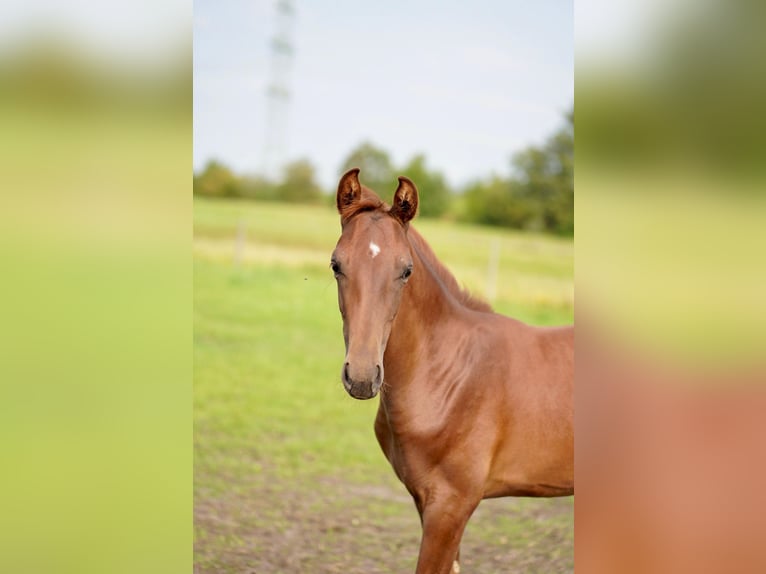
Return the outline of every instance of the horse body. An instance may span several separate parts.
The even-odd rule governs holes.
[[[571,494],[572,459],[571,407],[573,363],[571,359],[572,329],[544,329],[531,327],[499,315],[478,311],[461,309],[448,293],[442,291],[441,314],[438,320],[425,320],[421,316],[432,311],[417,298],[418,281],[438,281],[433,277],[420,274],[411,281],[392,329],[384,359],[386,383],[383,387],[376,424],[376,433],[382,448],[399,476],[407,483],[430,474],[433,466],[449,480],[461,480],[461,475],[469,473],[473,488],[481,488],[482,498],[509,495],[542,496]],[[409,358],[413,355],[429,358],[413,363]],[[423,333],[414,333],[422,325]]]
[[[421,236],[407,225],[415,209],[396,219],[403,232],[379,215],[417,206],[416,189],[404,179],[389,211],[384,204],[351,214],[344,222],[344,233],[336,250],[348,260],[352,245],[373,245],[378,248],[356,260],[356,275],[349,274],[339,292],[348,357],[341,377],[352,396],[369,399],[380,388],[380,401],[375,423],[376,438],[395,472],[412,495],[421,518],[423,532],[417,574],[450,572],[459,554],[460,539],[469,517],[483,498],[506,496],[560,496],[573,494],[573,328],[536,328],[492,312],[489,306],[468,296],[440,263]],[[358,184],[352,169],[340,182],[337,205],[343,217],[344,192]],[[414,272],[397,283],[371,281],[379,274],[386,278],[386,264],[391,266],[390,278],[403,266]],[[352,317],[348,299],[354,296],[360,312]],[[380,254],[387,254],[391,263],[372,261]],[[382,309],[375,309],[366,302],[377,298]],[[366,337],[358,336],[358,324],[371,334]],[[383,320],[382,332],[371,327]],[[358,286],[363,284],[370,292],[364,295]],[[376,205],[365,188],[370,207]],[[356,201],[363,201],[361,186]],[[353,379],[358,372],[363,380]]]

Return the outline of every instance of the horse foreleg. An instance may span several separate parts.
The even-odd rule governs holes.
[[[460,574],[461,569],[460,568],[460,550],[458,546],[458,550],[452,567],[452,574]]]
[[[423,532],[417,566],[416,574],[454,574],[460,570],[457,560],[459,556],[459,546],[466,525],[478,502],[469,502],[457,495],[430,501],[423,507],[422,518]]]

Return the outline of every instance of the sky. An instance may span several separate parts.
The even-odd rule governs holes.
[[[573,3],[569,0],[447,2],[434,0],[367,2],[344,0],[297,0],[292,39],[295,52],[288,80],[292,95],[288,109],[286,160],[307,158],[316,166],[319,182],[328,189],[334,188],[344,159],[360,142],[369,141],[389,152],[396,165],[402,165],[416,153],[425,153],[430,167],[441,170],[454,187],[494,173],[508,174],[511,155],[527,146],[541,143],[560,126],[573,101]],[[271,81],[270,42],[275,30],[275,0],[195,0],[194,9],[194,168],[200,170],[209,159],[218,159],[242,174],[262,171],[266,137],[267,87]]]

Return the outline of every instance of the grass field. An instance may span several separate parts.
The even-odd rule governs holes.
[[[371,431],[377,402],[352,400],[340,385],[339,372],[344,352],[335,286],[328,264],[340,228],[336,214],[328,208],[196,199],[194,211],[194,255],[195,571],[279,573],[306,572],[388,573],[414,571],[420,528],[414,505],[383,457]],[[559,324],[573,321],[572,241],[429,221],[414,223],[458,279],[475,293],[483,296],[487,287],[487,262],[493,241],[499,248],[495,309],[534,324]],[[572,572],[572,499],[504,499],[483,502],[469,525],[462,548],[465,572]]]

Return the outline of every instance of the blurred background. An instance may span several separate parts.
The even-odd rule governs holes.
[[[512,3],[484,1],[465,4],[430,2],[373,4],[272,1],[196,2],[194,20],[194,312],[195,566],[198,572],[386,572],[415,570],[421,526],[411,498],[384,458],[372,431],[377,401],[356,402],[342,389],[339,374],[345,351],[329,257],[341,231],[334,196],[339,176],[350,167],[361,167],[361,181],[389,201],[401,174],[413,179],[420,191],[420,212],[414,224],[461,283],[505,313],[539,325],[567,324],[573,320],[573,16],[571,2]],[[573,566],[573,501],[508,499],[484,502],[469,525],[463,546],[463,566],[470,571],[572,572]]]
[[[766,95],[764,60],[766,44],[764,3],[745,0],[697,2],[597,2],[577,2],[576,32],[577,172],[577,259],[576,504],[577,567],[585,573],[763,572],[766,568],[763,535],[766,530],[766,500],[762,492],[766,471],[763,443],[766,417],[764,320],[766,283],[763,261],[766,172],[762,104]]]
[[[172,0],[153,2],[57,2],[37,0],[0,5],[0,404],[0,572],[186,572],[190,571],[191,475],[191,271],[189,263],[192,133],[191,4]]]

